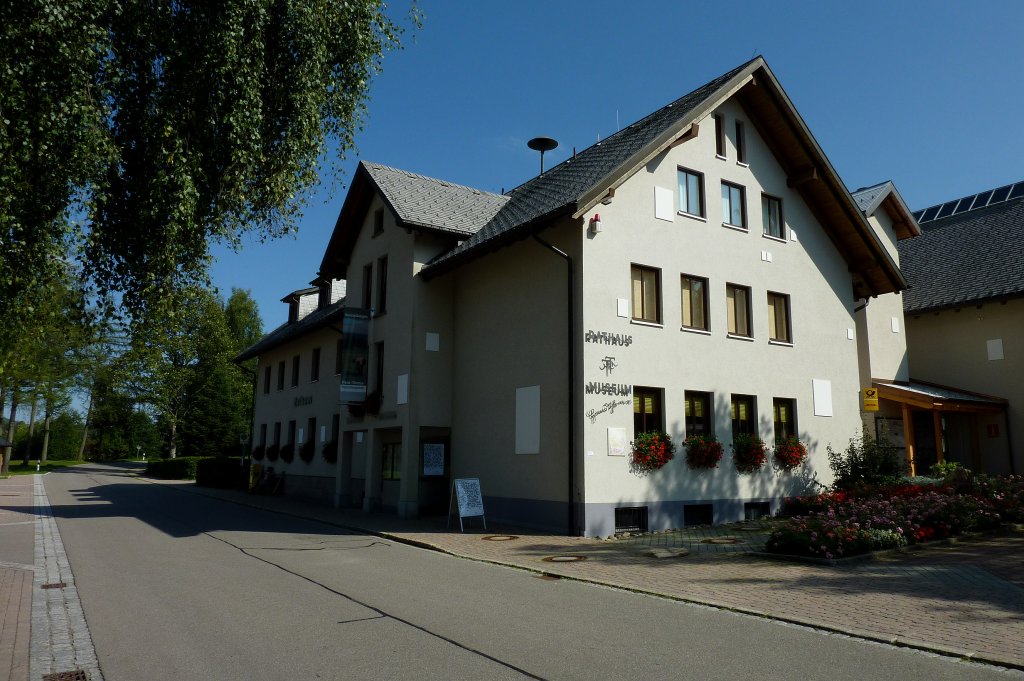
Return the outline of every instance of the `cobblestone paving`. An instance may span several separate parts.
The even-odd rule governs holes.
[[[89,681],[99,681],[103,679],[65,550],[43,484],[43,476],[35,476],[35,508],[36,512],[34,597],[32,607],[32,628],[30,662],[31,679],[35,681],[48,674],[84,670]],[[66,586],[43,589],[44,585],[61,584]]]
[[[34,565],[27,564],[6,559],[28,560],[28,554],[22,557],[16,546],[22,544],[26,549],[31,546],[28,540],[32,523],[32,481],[18,476],[0,480],[0,531],[0,548],[3,556],[0,560],[0,679],[11,681],[29,681],[29,647],[31,623],[32,590]]]

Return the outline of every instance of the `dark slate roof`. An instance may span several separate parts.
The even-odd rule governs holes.
[[[891,181],[886,181],[873,186],[854,190],[851,194],[859,209],[864,212],[868,212],[878,201],[880,196],[884,194],[893,186]]]
[[[315,310],[296,322],[281,325],[235,357],[232,362],[239,363],[261,355],[283,344],[298,338],[303,335],[341,320],[344,309],[344,298],[324,308]]]
[[[435,258],[422,272],[435,271],[487,248],[501,237],[513,238],[531,225],[555,216],[572,207],[586,192],[714,94],[759,57],[741,65],[577,154],[508,193],[509,200],[485,226],[457,247]]]
[[[900,264],[911,288],[903,293],[904,312],[914,313],[979,303],[984,301],[1024,296],[1024,197],[927,222],[921,236],[899,242]]]
[[[477,232],[509,201],[509,197],[416,174],[382,165],[363,161],[362,164],[370,175],[401,222],[411,225],[441,230],[467,236]]]

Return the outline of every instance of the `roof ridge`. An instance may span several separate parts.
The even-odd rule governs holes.
[[[415,179],[423,180],[458,189],[465,189],[474,192],[506,200],[509,198],[507,194],[502,194],[434,177],[421,174],[387,165],[364,160],[359,161],[369,168],[377,169],[399,173]]]

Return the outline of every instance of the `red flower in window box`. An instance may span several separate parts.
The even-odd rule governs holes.
[[[794,436],[789,436],[776,444],[774,455],[774,461],[777,468],[786,471],[792,470],[801,465],[807,456],[807,450],[805,445]]]
[[[717,468],[719,462],[723,456],[723,447],[714,435],[690,435],[683,441],[687,449],[687,464],[692,469],[708,469]]]
[[[767,450],[765,442],[758,436],[745,433],[739,433],[734,438],[732,447],[733,451],[734,465],[739,473],[752,473],[760,469],[767,460]]]
[[[659,432],[648,432],[638,434],[632,444],[631,466],[638,471],[649,472],[662,468],[674,455],[675,447],[669,435]]]

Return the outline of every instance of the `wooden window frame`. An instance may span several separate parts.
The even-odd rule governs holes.
[[[665,428],[664,395],[664,389],[645,386],[633,386],[634,436],[646,432],[664,432]],[[642,411],[638,411],[638,407],[647,396],[653,398],[652,405],[652,411],[649,417]],[[649,425],[648,420],[655,421]]]
[[[769,342],[792,345],[793,341],[790,295],[769,291],[767,295],[768,321]],[[783,316],[780,326],[779,314],[780,306]]]
[[[735,140],[738,164],[748,165],[745,130],[745,126],[743,121],[737,119],[735,122]]]
[[[681,277],[680,289],[681,309],[681,327],[692,330],[710,331],[710,322],[708,312],[708,282],[707,278],[690,275],[683,273]],[[700,283],[701,293],[696,297],[700,302],[702,324],[692,324],[695,298],[693,287],[694,283]],[[687,301],[689,301],[690,309],[691,323],[687,324]],[[685,287],[689,283],[689,290]]]
[[[726,145],[725,122],[724,114],[714,114],[713,118],[715,126],[716,152],[716,156],[722,159],[726,159]]]
[[[784,241],[786,238],[786,231],[783,213],[782,200],[778,197],[762,193],[762,217],[763,235]],[[772,233],[770,221],[772,203],[777,206],[778,221],[777,228],[778,233]]]
[[[730,397],[730,414],[733,438],[740,433],[745,433],[757,436],[758,430],[756,396],[743,394],[732,394]],[[748,406],[749,414],[747,419],[741,419],[736,416],[741,410],[744,405]],[[747,423],[746,429],[741,425]]]
[[[795,398],[773,398],[773,424],[775,445],[777,445],[790,436],[795,437],[798,435],[797,415],[797,402]],[[780,420],[779,415],[779,406],[788,407],[790,412],[788,419],[785,421]],[[784,424],[783,425],[780,434],[780,423]],[[785,423],[789,424],[787,429]]]
[[[638,322],[656,324],[661,324],[662,316],[661,283],[661,270],[657,268],[631,263],[631,320]],[[653,275],[654,301],[654,318],[648,318],[646,314],[649,295],[643,275],[648,274]],[[637,282],[636,275],[640,273],[640,311],[637,310],[636,289]]]
[[[753,333],[751,302],[751,291],[750,287],[735,284],[727,283],[726,288],[727,316],[727,331],[728,335],[741,338],[753,338]],[[736,303],[736,294],[743,292],[744,304],[741,308]],[[740,308],[743,311],[743,321],[745,321],[745,333],[740,329]]]
[[[713,435],[715,422],[713,409],[714,405],[714,397],[712,392],[698,391],[684,391],[684,412],[685,436],[698,435]],[[696,427],[698,423],[695,414],[698,401],[706,416],[701,417],[707,424],[706,430],[701,430]]]

